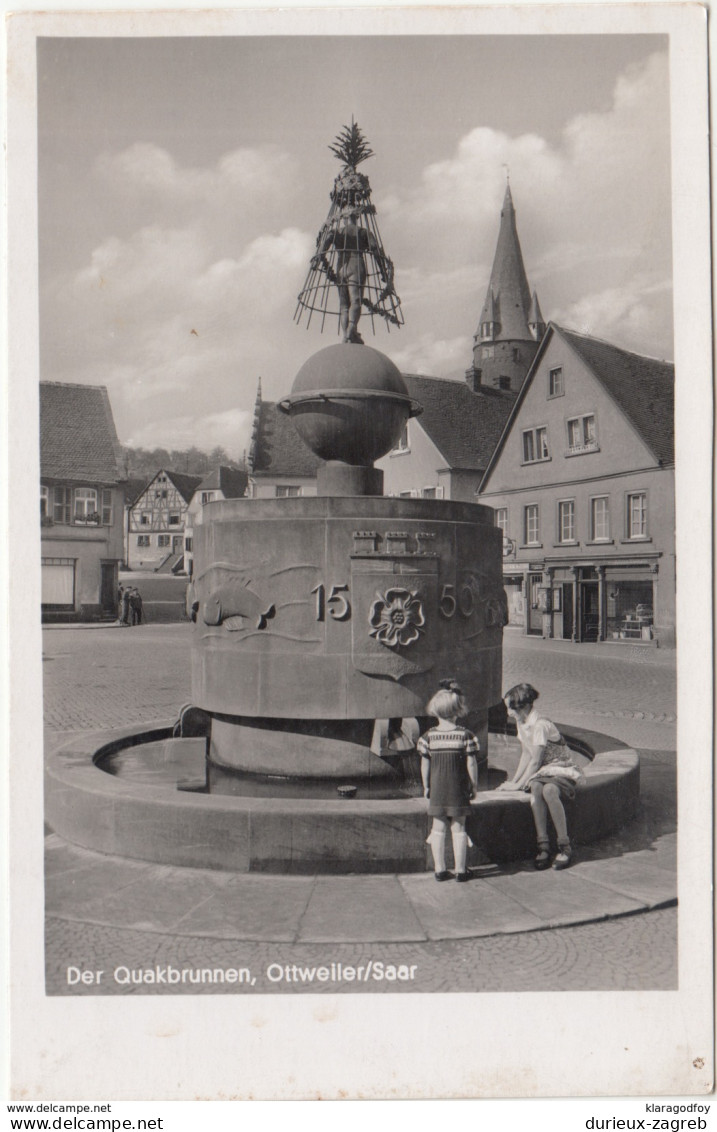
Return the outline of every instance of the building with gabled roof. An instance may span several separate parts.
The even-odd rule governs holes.
[[[530,291],[518,235],[515,210],[509,183],[502,204],[499,232],[489,284],[474,338],[473,364],[466,374],[466,380],[474,391],[480,386],[515,392],[519,390],[532,362],[545,329],[545,325],[536,292]]]
[[[410,396],[422,406],[422,412],[409,420],[397,445],[389,454],[375,463],[384,473],[384,494],[390,495],[475,501],[475,495],[514,402],[514,395],[489,388],[472,391],[465,382],[412,374],[402,374]]]
[[[183,571],[185,522],[189,504],[196,489],[202,481],[202,476],[175,472],[168,469],[160,469],[139,494],[127,511],[127,566],[133,570],[148,570],[178,573]]]
[[[472,392],[464,382],[411,374],[402,374],[410,396],[422,406],[422,413],[408,421],[396,448],[375,463],[384,472],[384,494],[472,501],[514,401],[514,395],[489,389]],[[289,417],[278,409],[275,403],[261,401],[260,392],[255,407],[254,426],[248,460],[250,497],[260,498],[316,495],[316,471],[322,462],[301,439]]]
[[[674,398],[674,366],[550,323],[482,480],[478,500],[496,509],[496,520],[504,534],[504,577],[512,621],[530,634],[582,641],[603,640],[674,643],[675,621]]]
[[[119,565],[123,551],[123,476],[122,456],[106,387],[41,381],[40,386],[40,494],[42,573],[42,614],[44,620],[90,620],[116,616]]]
[[[207,473],[195,490],[189,503],[185,519],[184,542],[184,560],[183,569],[189,575],[193,575],[193,541],[195,528],[204,521],[205,506],[214,502],[229,499],[243,498],[247,494],[248,476],[245,470],[222,465]]]

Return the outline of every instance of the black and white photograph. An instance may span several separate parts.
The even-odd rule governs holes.
[[[136,1099],[517,1097],[708,1093],[712,1090],[711,357],[706,17],[698,5],[503,6],[499,9],[17,14],[9,25],[9,525],[11,921],[10,966],[16,1000],[15,1095]],[[104,1049],[90,1081],[82,1077],[93,1039]]]

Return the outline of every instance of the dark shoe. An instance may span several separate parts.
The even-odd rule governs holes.
[[[534,866],[536,870],[541,871],[548,869],[550,866],[550,856],[548,850],[544,849],[545,850],[540,850],[534,861]]]
[[[561,870],[569,867],[572,857],[572,849],[570,845],[559,846],[558,852],[553,862],[552,868],[555,870]]]
[[[465,872],[457,873],[455,875],[455,880],[460,883],[469,881],[470,878],[469,874],[466,870]]]
[[[443,871],[434,873],[436,881],[442,882],[452,878],[453,874],[449,871],[445,870]]]

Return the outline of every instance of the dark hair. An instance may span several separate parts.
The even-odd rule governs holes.
[[[539,696],[538,691],[531,685],[526,682],[516,685],[506,692],[503,698],[507,706],[513,710],[517,710],[533,704]]]

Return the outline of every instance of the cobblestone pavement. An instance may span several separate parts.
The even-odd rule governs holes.
[[[435,943],[292,944],[260,943],[147,933],[63,920],[48,920],[46,952],[47,987],[50,994],[67,994],[67,965],[76,963],[106,972],[101,985],[80,987],[82,995],[262,993],[384,993],[641,990],[671,990],[677,987],[677,909],[668,909],[568,928]],[[120,964],[131,971],[152,968],[248,968],[255,984],[120,985],[111,975]],[[369,960],[398,968],[416,966],[412,979],[384,979],[359,986],[354,982],[302,982],[301,974],[290,971],[290,981],[271,982],[265,973],[271,964],[307,969],[332,963],[366,968]],[[132,978],[120,972],[119,979]]]
[[[67,993],[65,971],[72,958],[109,971],[119,964],[144,968],[157,964],[249,966],[258,976],[255,992],[285,992],[285,985],[267,983],[264,973],[269,962],[313,965],[333,961],[359,965],[370,957],[398,964],[416,964],[420,972],[420,988],[409,982],[376,982],[371,991],[442,991],[668,989],[676,987],[676,910],[670,908],[570,927],[467,940],[398,944],[292,944],[284,956],[282,945],[140,931],[48,917],[46,951],[49,993]],[[609,733],[639,749],[656,772],[654,795],[643,794],[643,812],[624,833],[624,852],[674,828],[675,655],[662,650],[582,645],[526,639],[508,631],[504,647],[504,687],[526,679],[541,691],[541,705],[552,718]],[[47,628],[44,633],[44,684],[45,726],[51,734],[172,719],[191,698],[188,647],[191,627],[185,623],[121,629],[112,626]],[[159,987],[104,987],[100,993],[156,993]],[[174,993],[228,993],[234,987],[194,986]],[[351,984],[312,985],[312,991],[353,992]],[[670,804],[654,816],[654,803],[667,786]]]
[[[188,623],[121,629],[115,626],[82,630],[71,626],[44,630],[45,722],[47,729],[59,731],[82,730],[174,718],[179,708],[191,699],[188,647],[191,629]],[[568,642],[546,642],[506,632],[504,644],[504,688],[521,681],[532,682],[541,692],[541,706],[546,714],[561,721],[607,732],[635,747],[674,750],[676,725],[675,692],[675,653],[647,647],[602,645],[573,645]]]

